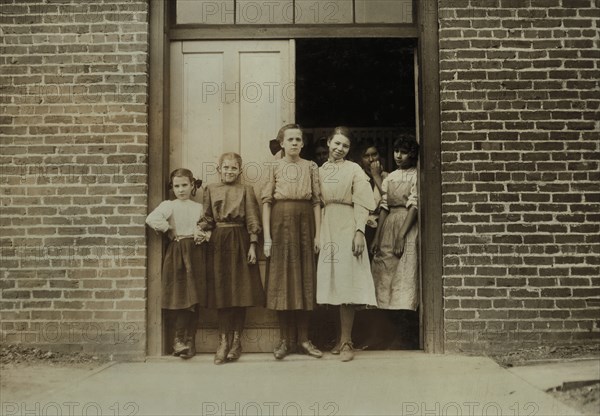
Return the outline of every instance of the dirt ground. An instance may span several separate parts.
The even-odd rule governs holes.
[[[569,406],[580,411],[582,413],[587,416],[596,416],[600,414],[600,381],[591,385],[581,387],[564,391],[554,391],[550,393],[557,399]]]
[[[521,349],[501,354],[493,354],[489,356],[504,368],[508,367],[538,364],[556,362],[567,360],[594,358],[600,357],[600,343],[595,344],[555,346],[542,346],[534,348]]]
[[[505,354],[491,355],[490,358],[494,359],[497,363],[506,368],[516,366],[532,365],[571,360],[595,358],[600,357],[600,344],[593,344],[589,345],[579,345],[557,346],[552,347],[546,346],[542,346],[535,348],[516,350]],[[565,390],[556,390],[549,392],[558,400],[588,416],[596,416],[600,415],[600,381],[591,385]]]
[[[76,380],[80,380],[92,374],[107,362],[106,358],[82,353],[61,353],[42,350],[35,348],[29,348],[13,345],[9,345],[0,347],[0,402],[18,402],[34,395],[44,394]]]

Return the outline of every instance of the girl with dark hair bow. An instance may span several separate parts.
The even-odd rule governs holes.
[[[168,233],[170,241],[165,256],[162,269],[162,308],[174,312],[175,322],[175,334],[173,342],[173,354],[182,358],[190,358],[195,355],[195,336],[198,319],[199,306],[206,306],[206,244],[202,244],[209,238],[208,234],[197,235],[196,224],[204,214],[203,205],[190,199],[201,185],[201,181],[194,179],[192,172],[187,169],[176,169],[170,175],[169,187],[177,199],[164,201],[147,216],[146,223],[155,231]],[[198,240],[198,245],[194,241],[195,235]]]

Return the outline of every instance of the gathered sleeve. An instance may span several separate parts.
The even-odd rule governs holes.
[[[388,177],[387,177],[383,179],[382,184],[382,197],[380,205],[380,208],[389,212],[388,198],[388,194],[389,182]]]
[[[198,227],[199,225],[200,230],[205,231],[213,230],[215,227],[215,222],[213,213],[213,209],[211,201],[211,191],[210,187],[206,187],[203,194],[203,204],[202,204],[205,209],[204,214],[198,222]]]
[[[319,168],[315,162],[311,162],[309,169],[310,178],[311,186],[311,202],[313,207],[321,204],[321,197],[319,175]]]
[[[407,199],[406,207],[409,208],[413,207],[418,210],[418,191],[417,180],[417,176],[415,173],[411,179],[411,185],[410,192]]]
[[[258,235],[262,232],[262,227],[260,219],[260,213],[257,199],[256,199],[254,191],[252,187],[248,185],[244,186],[245,190],[245,219],[247,230],[249,234],[250,238],[250,242],[258,242]]]
[[[354,209],[354,217],[356,230],[358,230],[364,233],[366,224],[368,219],[369,212],[374,211],[376,207],[375,204],[375,198],[373,192],[366,175],[360,166],[356,165],[353,175],[352,192],[352,202]]]
[[[148,215],[146,219],[146,224],[156,231],[165,232],[171,228],[169,220],[173,212],[173,207],[171,201],[164,201]]]
[[[267,164],[268,168],[268,178],[262,189],[261,196],[261,200],[262,204],[272,204],[275,191],[275,181],[276,183],[275,174],[276,164],[274,163]]]

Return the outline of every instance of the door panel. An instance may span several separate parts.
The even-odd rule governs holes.
[[[216,169],[218,157],[224,152],[235,152],[240,154],[244,160],[243,181],[253,186],[258,197],[264,183],[269,162],[273,159],[268,146],[269,141],[275,137],[279,128],[283,125],[294,121],[294,82],[295,78],[294,41],[267,41],[192,41],[171,43],[171,63],[170,168],[183,167],[188,168],[206,184],[219,181]],[[272,351],[273,343],[278,340],[277,319],[273,312],[260,308],[252,308],[248,312],[244,343],[245,351]],[[200,328],[196,337],[199,351],[213,351],[217,344],[216,311],[202,310]],[[259,263],[264,283],[265,262],[263,258]],[[202,196],[200,191],[196,199],[201,201]]]

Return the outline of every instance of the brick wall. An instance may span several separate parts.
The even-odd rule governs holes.
[[[448,351],[470,351],[598,340],[600,333],[600,279],[599,254],[600,216],[599,159],[600,51],[599,34],[600,0],[439,0],[441,73],[444,277],[446,342]]]
[[[1,202],[2,231],[1,240],[1,341],[41,345],[52,344],[57,348],[112,353],[116,355],[142,356],[145,350],[146,254],[144,220],[147,208],[147,160],[148,6],[145,0],[134,1],[4,0],[0,6],[1,32],[0,74]]]
[[[442,110],[445,322],[448,351],[474,351],[598,339],[600,307],[599,252],[600,215],[599,168],[599,62],[599,0],[439,0]],[[0,329],[3,342],[17,342],[141,357],[145,348],[146,256],[144,221],[147,203],[147,100],[148,2],[131,1],[5,0],[0,5],[1,40],[0,66],[1,212]]]

